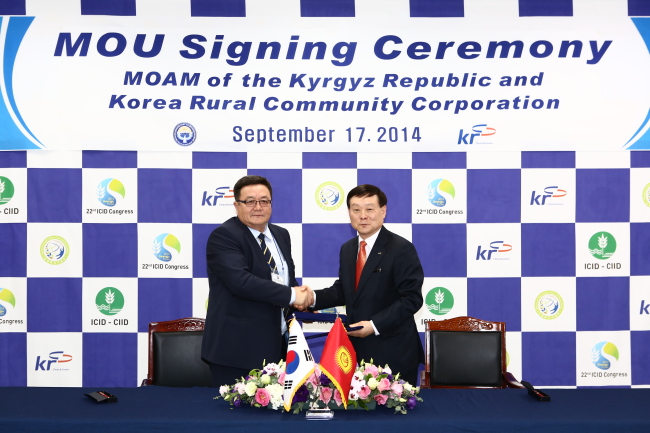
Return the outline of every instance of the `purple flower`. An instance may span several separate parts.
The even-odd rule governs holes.
[[[233,400],[233,405],[236,407],[241,407],[241,405],[242,399],[238,396],[236,396]]]
[[[393,375],[391,374],[390,373],[387,377],[388,380],[392,382],[394,379]]]
[[[324,374],[321,374],[320,377],[320,381],[322,386],[326,387],[330,385],[331,383],[331,379],[330,381],[329,377]]]
[[[406,405],[408,409],[412,409],[416,406],[417,402],[417,400],[416,398],[412,396],[413,397],[409,397],[406,403]]]
[[[309,396],[309,391],[305,385],[304,384],[300,387],[299,387],[294,396],[292,403],[293,404],[301,402],[305,402],[308,400]]]

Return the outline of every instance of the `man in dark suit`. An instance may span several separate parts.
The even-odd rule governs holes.
[[[360,185],[351,190],[346,198],[352,227],[357,230],[358,236],[348,241],[341,247],[339,277],[332,287],[316,291],[314,309],[319,310],[345,304],[349,326],[362,328],[348,333],[359,360],[373,361],[377,366],[388,364],[394,374],[401,373],[400,377],[416,386],[419,363],[424,363],[424,354],[414,318],[414,314],[423,306],[422,288],[424,275],[417,253],[411,242],[387,230],[383,225],[386,214],[387,197],[378,187],[371,185]]]
[[[263,367],[263,363],[277,362],[284,358],[283,344],[286,327],[282,310],[293,304],[307,306],[313,304],[313,295],[311,291],[298,286],[295,277],[295,267],[292,259],[290,235],[286,229],[268,222],[271,216],[272,188],[268,180],[260,176],[245,176],[236,183],[234,189],[236,216],[223,223],[212,232],[206,245],[207,269],[210,289],[207,314],[202,345],[202,356],[210,365],[213,386],[232,384],[251,370]]]

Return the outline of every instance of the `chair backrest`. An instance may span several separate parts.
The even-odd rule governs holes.
[[[449,388],[504,388],[510,386],[506,369],[505,322],[492,322],[464,316],[441,321],[428,321],[425,336],[426,366],[421,378],[421,387],[426,388],[444,387]]]
[[[153,322],[149,324],[149,353],[148,376],[141,385],[154,385],[174,387],[211,386],[211,374],[208,364],[201,357],[201,346],[205,320],[201,318],[185,318],[162,322]]]

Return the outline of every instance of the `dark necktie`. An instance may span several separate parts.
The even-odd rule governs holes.
[[[356,273],[355,286],[355,290],[357,290],[361,274],[366,261],[366,249],[365,251],[366,242],[362,240],[360,243],[360,246],[356,263]]]
[[[257,237],[260,239],[260,246],[267,263],[268,264],[271,271],[271,273],[273,273],[277,272],[277,267],[272,255],[265,242],[264,237],[265,237],[263,233],[259,233],[261,234]]]

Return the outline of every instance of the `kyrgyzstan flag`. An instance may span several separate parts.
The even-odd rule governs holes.
[[[328,335],[322,353],[320,365],[321,371],[326,374],[339,390],[344,407],[347,409],[347,402],[351,383],[355,370],[357,362],[356,353],[343,325],[340,317],[337,318]]]
[[[289,324],[289,337],[287,350],[284,389],[283,394],[285,411],[290,411],[292,404],[293,397],[298,389],[308,378],[315,371],[315,363],[299,323],[294,317]]]

